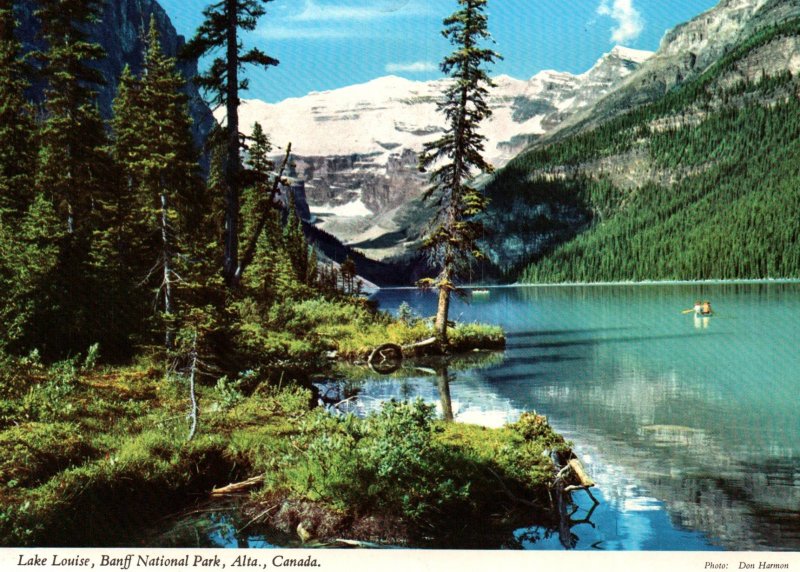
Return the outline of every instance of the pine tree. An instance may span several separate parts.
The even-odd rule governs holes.
[[[36,130],[24,96],[24,90],[29,86],[25,78],[25,68],[21,61],[20,46],[14,35],[16,24],[13,13],[13,0],[0,0],[0,216],[4,223],[18,222],[32,200],[32,176],[35,157],[35,149],[32,135]]]
[[[285,246],[296,278],[305,284],[308,270],[308,244],[304,234],[301,221],[297,213],[294,195],[290,190],[288,195],[287,218],[283,233]]]
[[[113,303],[108,286],[111,276],[92,262],[94,232],[103,226],[106,213],[102,205],[114,189],[106,132],[96,104],[96,88],[104,81],[100,72],[92,65],[105,55],[99,46],[88,41],[87,28],[97,17],[101,4],[95,0],[64,0],[59,2],[40,2],[35,14],[41,23],[40,33],[46,49],[35,54],[41,76],[46,82],[42,124],[38,134],[39,143],[35,182],[36,192],[51,204],[49,211],[55,212],[58,228],[44,229],[43,240],[51,239],[59,251],[57,268],[51,275],[53,297],[48,304],[38,304],[32,320],[41,325],[46,338],[37,341],[55,355],[83,350],[101,338],[109,323],[105,312]],[[47,245],[40,241],[40,248],[47,249]]]
[[[483,66],[501,57],[495,51],[479,47],[481,42],[490,38],[485,11],[487,0],[457,0],[462,8],[444,20],[443,36],[457,48],[441,62],[441,70],[452,78],[438,107],[447,119],[447,127],[442,137],[425,145],[420,161],[420,168],[435,167],[430,176],[431,186],[424,195],[428,201],[434,196],[438,208],[430,231],[425,239],[424,248],[433,266],[440,269],[437,278],[420,280],[421,287],[434,287],[440,292],[435,325],[436,336],[443,347],[447,345],[447,332],[450,297],[458,275],[469,263],[470,257],[481,257],[477,244],[481,227],[474,217],[485,210],[487,202],[483,195],[469,183],[477,172],[492,172],[492,167],[482,157],[485,138],[477,132],[480,121],[492,115],[485,98],[493,84]]]
[[[136,240],[138,251],[133,254],[135,259],[146,264],[138,269],[146,283],[145,268],[150,267],[149,276],[160,276],[153,284],[165,319],[165,345],[171,349],[174,339],[173,329],[177,311],[176,289],[181,277],[180,266],[186,266],[188,244],[202,217],[202,197],[198,190],[197,161],[191,137],[191,127],[186,96],[181,92],[185,82],[175,68],[175,61],[162,53],[155,20],[151,18],[147,41],[143,77],[139,80],[124,72],[115,106],[114,131],[114,154],[123,173],[121,197],[129,207],[128,217],[133,221],[131,226],[144,225],[136,234],[145,238]],[[124,209],[126,204],[119,204],[118,209]]]
[[[38,187],[50,194],[57,211],[63,220],[69,234],[75,233],[84,226],[83,236],[87,235],[91,226],[90,218],[94,203],[100,196],[107,178],[108,161],[103,152],[106,142],[104,126],[95,103],[96,88],[104,83],[101,73],[91,65],[105,56],[101,47],[88,41],[86,26],[97,20],[101,4],[98,0],[65,0],[61,2],[42,1],[36,15],[41,23],[41,34],[48,46],[47,52],[36,54],[43,64],[42,73],[47,82],[45,93],[45,120],[41,133],[41,147],[37,181]]]
[[[152,214],[145,196],[141,192],[141,180],[133,167],[140,158],[141,149],[142,93],[141,84],[127,66],[123,69],[113,106],[114,115],[111,122],[112,134],[110,153],[115,167],[114,190],[103,202],[103,226],[95,231],[92,258],[96,273],[105,272],[108,297],[111,301],[106,310],[109,342],[119,351],[126,345],[131,346],[131,336],[146,341],[152,300],[144,286],[146,273],[154,269],[152,253],[155,249],[156,239],[151,221]]]
[[[306,277],[305,283],[312,288],[316,288],[318,277],[318,270],[319,264],[318,255],[315,247],[309,244],[308,253],[308,257]]]
[[[0,0],[0,251],[4,253],[0,259],[0,288],[4,293],[0,303],[0,319],[5,326],[0,334],[0,347],[11,345],[22,337],[30,314],[30,302],[24,298],[35,294],[36,276],[35,260],[39,258],[22,237],[27,211],[33,199],[32,185],[35,150],[33,137],[34,124],[24,98],[24,91],[27,86],[24,67],[20,55],[20,45],[14,35],[16,24],[13,13],[13,2],[9,0]],[[32,256],[33,260],[27,262],[22,252]]]
[[[340,269],[342,280],[342,289],[345,294],[351,295],[356,293],[357,271],[355,263],[351,257],[347,256],[341,265]]]
[[[203,12],[205,20],[186,47],[185,55],[197,58],[220,49],[224,50],[224,56],[215,58],[208,71],[199,77],[198,82],[201,87],[211,94],[213,106],[224,106],[226,110],[225,136],[226,144],[225,189],[225,212],[223,274],[228,285],[234,285],[239,265],[241,165],[241,139],[238,110],[240,91],[247,89],[247,80],[240,80],[240,72],[245,65],[254,65],[264,68],[277,65],[278,61],[255,48],[243,52],[239,31],[254,31],[259,18],[266,13],[263,5],[273,0],[221,0],[208,6]]]

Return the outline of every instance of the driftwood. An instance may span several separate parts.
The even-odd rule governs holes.
[[[574,525],[587,523],[594,526],[590,519],[594,510],[599,503],[589,490],[596,485],[588,474],[580,461],[570,450],[567,454],[558,454],[554,452],[551,456],[555,465],[558,470],[551,486],[556,498],[556,507],[559,517],[559,538],[563,546],[568,549],[576,547],[577,537],[570,531]],[[567,507],[572,502],[571,493],[578,490],[585,490],[594,503],[586,519],[576,521],[571,518],[577,509],[573,510],[571,514],[567,514]]]
[[[434,376],[438,374],[437,373],[434,369],[430,368],[418,366],[414,368],[415,370],[426,374]]]
[[[392,343],[386,343],[374,348],[367,358],[367,363],[374,372],[385,375],[397,371],[401,366],[404,356],[404,352],[414,351],[418,349],[432,346],[438,343],[437,338],[432,337],[422,341],[402,346]]]
[[[324,545],[330,547],[357,548],[364,548],[377,549],[386,548],[386,546],[371,542],[338,538],[331,543]]]
[[[240,494],[263,483],[265,478],[264,475],[259,475],[240,482],[230,484],[223,487],[212,489],[210,494],[213,496],[218,496]]]
[[[584,490],[596,505],[598,502],[589,489],[595,486],[595,483],[587,474],[581,462],[577,457],[573,457],[568,462],[568,466],[572,475],[579,483],[565,487],[564,492],[572,492],[578,490]]]

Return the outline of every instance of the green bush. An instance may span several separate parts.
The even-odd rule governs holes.
[[[470,484],[451,472],[454,458],[452,451],[437,440],[434,407],[419,401],[410,404],[391,401],[384,404],[381,410],[362,421],[350,416],[340,417],[318,416],[303,428],[297,444],[303,451],[301,462],[289,470],[290,482],[295,483],[296,491],[314,500],[326,501],[344,510],[363,511],[375,510],[415,521],[436,519],[447,505],[465,502],[468,498]]]
[[[27,393],[22,400],[21,408],[23,417],[32,421],[52,422],[71,418],[75,410],[75,403],[69,399],[77,387],[78,383],[78,356],[55,363],[47,371],[45,381],[30,386]]]

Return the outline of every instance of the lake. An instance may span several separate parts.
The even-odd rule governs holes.
[[[596,483],[599,506],[588,516],[592,503],[584,492],[574,493],[579,509],[573,527],[572,547],[579,549],[646,550],[800,550],[800,304],[800,283],[707,284],[678,284],[516,287],[492,289],[488,298],[453,302],[451,319],[502,324],[507,333],[507,351],[473,367],[449,368],[449,403],[456,420],[494,426],[515,420],[522,411],[534,410],[548,417],[552,426],[570,440]],[[387,398],[421,398],[439,403],[441,395],[438,377],[405,367],[406,375],[360,381],[357,406],[368,411]],[[383,309],[394,311],[405,301],[422,317],[435,314],[436,295],[408,289],[382,290],[375,296]],[[534,527],[517,531],[515,540],[530,549],[562,549],[558,536]],[[716,314],[708,319],[680,313],[698,299],[711,300]]]
[[[547,416],[552,426],[570,440],[596,484],[597,507],[582,490],[573,494],[577,506],[568,540],[551,530],[530,526],[491,546],[546,550],[570,548],[592,550],[800,550],[800,297],[799,283],[700,284],[509,287],[491,289],[489,296],[469,302],[456,299],[451,307],[451,319],[501,324],[508,335],[506,352],[479,352],[447,362],[406,360],[401,370],[389,376],[366,373],[366,368],[348,368],[361,373],[317,384],[323,394],[348,395],[347,408],[366,415],[386,400],[423,398],[460,421],[496,427],[517,419],[522,411],[534,410]],[[297,545],[297,539],[236,532],[242,528],[235,506],[223,511],[217,505],[202,513],[202,523],[194,516],[180,520],[172,530],[152,541],[153,545],[255,547]],[[421,317],[435,313],[436,295],[411,289],[385,289],[374,295],[383,309],[395,312],[404,301]],[[711,301],[716,314],[708,319],[681,313],[699,299]]]

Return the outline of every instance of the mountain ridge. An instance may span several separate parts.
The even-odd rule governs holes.
[[[699,76],[725,54],[729,48],[755,32],[758,27],[768,26],[797,14],[800,10],[800,2],[796,0],[721,0],[717,5],[666,32],[653,56],[638,69],[625,78],[614,91],[606,95],[590,106],[569,118],[543,138],[543,142],[560,139],[593,127],[630,109],[656,101],[681,84]]]

